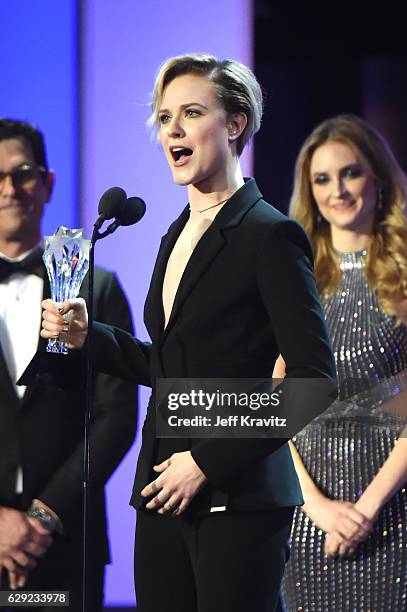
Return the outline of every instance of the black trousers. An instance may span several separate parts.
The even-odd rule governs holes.
[[[279,591],[285,565],[289,555],[288,540],[290,533],[293,511],[292,507],[261,511],[226,513],[221,512],[202,517],[186,517],[178,518],[140,510],[137,517],[135,552],[135,581],[138,612],[276,612],[279,608]]]

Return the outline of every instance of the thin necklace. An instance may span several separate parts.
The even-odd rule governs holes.
[[[203,209],[194,211],[195,212],[201,213],[225,203],[229,198],[227,198],[215,204]],[[191,208],[190,209],[191,211]]]

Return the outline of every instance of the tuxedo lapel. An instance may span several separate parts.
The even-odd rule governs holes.
[[[167,233],[162,238],[145,304],[144,313],[144,318],[147,329],[152,340],[158,341],[162,335],[164,324],[164,314],[162,298],[162,291],[164,278],[169,257],[177,240],[189,217],[189,207],[186,207],[176,221],[170,227]]]
[[[165,337],[173,326],[182,305],[205,271],[226,243],[226,230],[238,225],[247,212],[262,196],[254,180],[250,178],[230,199],[217,215],[209,228],[202,236],[190,257],[181,279],[175,296],[170,318],[164,332],[164,315],[162,297],[163,282],[169,257],[177,240],[189,217],[189,207],[185,208],[178,219],[171,225],[167,233],[162,239],[151,281],[145,305],[144,318],[146,326],[152,340],[157,341]]]
[[[3,406],[7,406],[10,404],[14,404],[18,405],[19,399],[14,386],[10,377],[7,365],[5,360],[3,350],[0,344],[0,395]],[[6,396],[9,400],[5,401],[4,400]]]
[[[206,270],[212,263],[227,242],[227,230],[238,225],[247,212],[262,196],[254,180],[250,178],[230,199],[217,215],[208,229],[202,236],[191,255],[180,281],[175,297],[170,317],[164,332],[164,337],[170,331],[176,320],[182,305],[190,293],[202,277]]]
[[[180,281],[174,300],[169,320],[165,329],[164,336],[168,334],[177,318],[180,309],[185,300],[198,282],[208,267],[225,244],[225,239],[221,231],[210,227],[202,236],[191,255]]]
[[[42,298],[43,300],[51,298],[49,280],[45,265],[43,265],[43,272],[42,276],[43,280],[43,294]],[[28,386],[22,398],[20,404],[22,408],[38,391],[38,388],[34,386]],[[46,350],[47,340],[43,338],[39,335],[38,339],[37,352],[40,351],[42,352]]]

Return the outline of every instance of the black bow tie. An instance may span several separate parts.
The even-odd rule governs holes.
[[[40,249],[36,249],[21,261],[11,261],[0,258],[0,282],[8,278],[12,274],[18,272],[29,274],[35,274],[43,279],[43,269],[44,271],[42,256],[42,252]]]

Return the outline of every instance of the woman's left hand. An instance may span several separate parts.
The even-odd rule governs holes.
[[[142,497],[149,497],[155,495],[146,505],[147,509],[152,510],[156,509],[159,514],[170,513],[178,516],[187,508],[193,498],[205,484],[207,480],[204,474],[192,457],[190,451],[175,453],[168,459],[153,468],[156,472],[160,472],[160,476],[147,485],[141,492]]]

